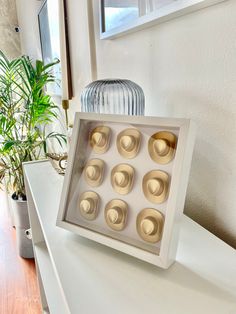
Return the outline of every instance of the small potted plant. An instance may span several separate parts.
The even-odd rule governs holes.
[[[11,194],[13,201],[13,207],[14,219],[17,236],[17,242],[19,254],[23,257],[33,257],[33,253],[31,241],[25,237],[25,230],[29,228],[29,221],[22,163],[45,158],[47,151],[48,141],[53,138],[57,140],[61,146],[66,140],[65,135],[55,132],[48,132],[48,128],[58,117],[58,108],[53,102],[51,97],[45,93],[46,85],[55,82],[55,79],[51,72],[53,67],[58,61],[45,65],[38,59],[34,65],[28,57],[23,56],[10,61],[0,50],[0,184],[5,183],[7,191]]]

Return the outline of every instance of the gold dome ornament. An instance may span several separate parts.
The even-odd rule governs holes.
[[[161,240],[164,223],[164,217],[162,213],[155,209],[149,208],[144,208],[138,215],[136,221],[136,228],[139,235],[143,240],[147,242],[154,243],[158,242]]]
[[[90,191],[89,191],[82,193],[82,194],[79,199],[79,208],[81,216],[87,220],[95,220],[98,214],[99,201],[100,201],[99,195],[97,193]]]
[[[158,203],[163,203],[167,198],[168,196],[169,184],[169,176],[166,172],[158,170],[153,170],[149,172],[143,177],[143,179],[142,184],[143,192],[145,196],[150,202],[160,204]]]
[[[177,143],[177,139],[176,135],[170,132],[165,131],[161,131],[154,134],[150,137],[148,144],[148,149],[151,159],[157,163],[162,164],[166,164],[170,162],[174,157],[176,149]]]
[[[134,177],[134,168],[131,166],[127,164],[119,164],[112,169],[111,174],[111,183],[114,190],[118,193],[122,195],[128,194],[132,189],[133,185]]]
[[[84,170],[84,176],[86,181],[90,186],[95,187],[100,186],[103,180],[103,177],[105,165],[104,161],[100,159],[92,159],[87,162],[87,163]]]
[[[126,225],[128,209],[128,207],[127,203],[121,200],[115,199],[113,200],[112,200],[106,205],[104,213],[106,222],[108,226],[112,229],[116,231],[120,231],[124,229]]]
[[[90,136],[90,145],[95,152],[99,154],[102,154],[106,152],[109,148],[111,134],[111,130],[109,127],[103,126],[99,126],[95,128],[94,128],[91,133]]]
[[[117,145],[117,149],[120,154],[122,157],[130,159],[136,157],[139,151],[141,139],[141,134],[137,129],[133,128],[129,128],[124,130],[118,134],[116,143]]]

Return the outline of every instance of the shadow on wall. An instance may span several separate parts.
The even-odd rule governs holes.
[[[224,216],[227,215],[227,210],[219,199],[228,193],[230,188],[233,189],[233,187],[228,186],[227,182],[221,182],[221,188],[218,180],[223,180],[219,176],[217,168],[213,165],[212,160],[210,160],[197,149],[195,149],[190,176],[190,179],[185,206],[185,213],[194,220],[230,245],[236,248],[236,238],[234,234],[228,230],[227,225],[224,221]],[[200,150],[204,147],[212,153],[212,158],[214,158],[214,163],[220,164],[220,160],[224,158],[223,155],[219,155],[214,148],[207,143],[200,141]]]
[[[155,107],[158,111],[162,110],[161,115],[166,116],[191,118],[197,123],[197,135],[192,164],[185,208],[185,213],[194,220],[223,240],[232,246],[236,248],[236,236],[235,227],[236,215],[235,211],[236,195],[235,191],[236,181],[236,147],[235,143],[236,133],[236,113],[232,102],[227,104],[227,107],[218,100],[214,102],[214,98],[213,94],[207,99],[204,92],[201,99],[201,91],[197,95],[187,94],[185,89],[182,93],[171,90],[169,91],[163,91],[163,95],[170,95],[166,98],[157,95],[153,98],[158,100],[162,104],[161,108]],[[153,112],[150,114],[160,115],[160,112]]]

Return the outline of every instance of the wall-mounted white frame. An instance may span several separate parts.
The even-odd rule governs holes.
[[[105,27],[104,17],[105,19],[104,10],[104,0],[100,0],[100,39],[113,39],[129,33],[144,29],[161,23],[169,20],[175,18],[182,16],[207,7],[226,1],[227,0],[177,0],[170,4],[162,7],[158,10],[155,10],[147,13],[135,19],[128,23],[123,25],[116,28],[111,29],[106,32]],[[143,0],[143,2],[147,2],[150,0]],[[148,4],[145,6],[148,7]]]
[[[192,121],[188,119],[161,118],[153,117],[128,116],[116,115],[102,115],[81,113],[77,113],[75,119],[67,169],[62,192],[59,211],[57,219],[57,225],[63,228],[90,239],[140,259],[163,268],[168,268],[174,261],[176,255],[180,222],[183,211],[188,180],[194,144],[195,132],[195,127]],[[94,230],[92,226],[83,226],[72,218],[68,218],[68,213],[74,193],[71,192],[73,185],[78,183],[83,174],[83,165],[86,158],[85,148],[83,142],[88,143],[87,135],[90,133],[85,126],[91,123],[97,123],[106,125],[110,123],[125,125],[130,125],[138,127],[166,128],[178,130],[178,144],[172,170],[171,186],[168,201],[166,206],[165,223],[159,253],[149,251],[146,249],[123,241],[118,235],[116,238],[111,236],[107,230],[106,234]],[[109,193],[106,185],[103,197]],[[77,203],[72,202],[72,207],[76,206]],[[135,197],[135,205],[137,200]],[[113,196],[107,195],[111,198]]]

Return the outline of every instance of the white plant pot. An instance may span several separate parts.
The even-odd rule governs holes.
[[[11,201],[14,216],[14,220],[15,224],[16,232],[17,247],[19,255],[24,258],[33,258],[34,256],[32,242],[32,240],[27,237],[26,232],[30,227],[30,223],[29,221],[27,201],[20,201],[12,200],[12,203]]]

